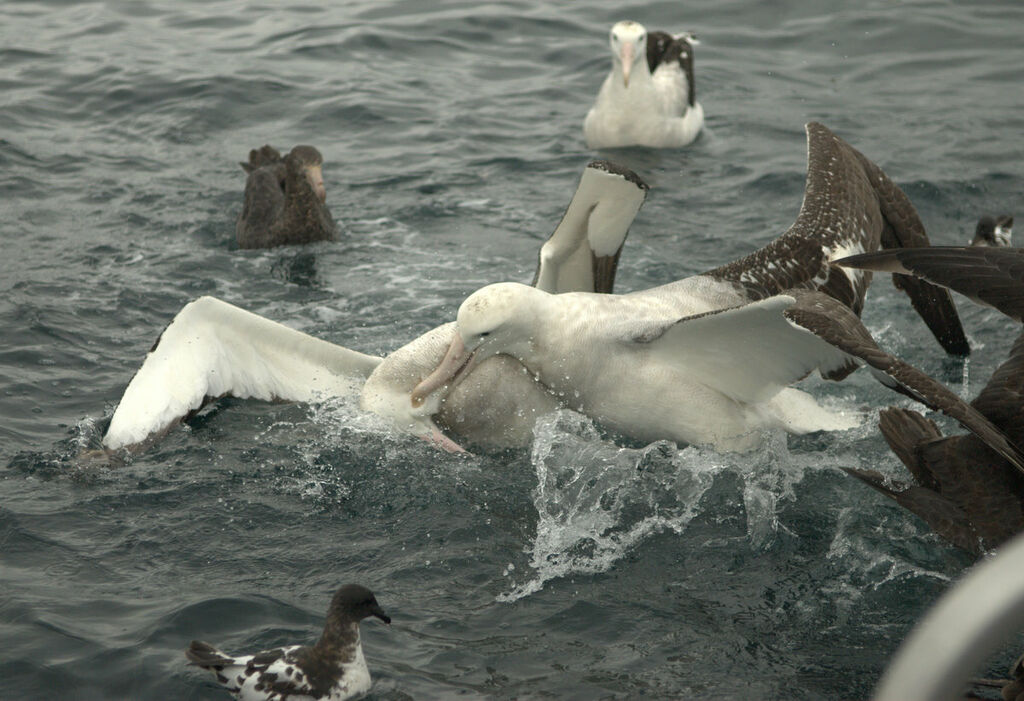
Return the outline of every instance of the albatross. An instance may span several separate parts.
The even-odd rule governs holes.
[[[361,406],[389,418],[395,425],[454,451],[461,448],[446,432],[472,439],[475,430],[485,442],[527,445],[535,413],[561,407],[578,408],[623,436],[693,442],[728,450],[754,447],[763,428],[780,427],[795,433],[850,427],[856,419],[823,409],[807,394],[789,385],[816,369],[838,380],[864,361],[883,382],[953,416],[1010,460],[1021,462],[1017,453],[984,418],[937,383],[878,349],[858,319],[871,274],[837,268],[832,259],[880,247],[928,246],[928,239],[911,203],[877,166],[819,123],[807,124],[808,168],[804,199],[796,221],[785,234],[744,258],[665,286],[621,296],[595,294],[602,268],[613,268],[624,233],[647,191],[639,180],[609,166],[586,169],[580,188],[551,240],[542,249],[534,287],[507,282],[477,292],[461,305],[457,321],[433,330],[383,360],[317,340],[206,297],[179,313],[130,384],[103,440],[106,448],[130,446],[160,433],[211,396],[227,393],[264,398],[298,399],[349,392],[362,385]],[[970,352],[948,291],[906,275],[898,282],[948,353]],[[507,385],[478,381],[488,363]],[[621,204],[604,206],[613,193]],[[558,266],[558,275],[544,270],[545,265]]]
[[[937,383],[877,348],[858,318],[870,277],[832,265],[833,258],[886,246],[927,246],[927,236],[910,202],[879,168],[821,124],[807,124],[808,170],[804,200],[796,221],[784,235],[744,258],[699,275],[651,289],[613,297],[576,292],[557,295],[516,283],[498,283],[474,292],[459,306],[454,337],[442,361],[411,395],[413,407],[430,404],[453,390],[480,362],[498,353],[514,358],[567,405],[587,415],[615,433],[641,440],[665,439],[711,446],[720,450],[749,450],[761,444],[764,430],[779,428],[795,433],[851,427],[850,419],[822,409],[808,394],[788,386],[815,370],[828,379],[842,379],[864,361],[882,382],[958,416],[1016,461],[1016,452],[990,424]],[[911,278],[899,282],[947,350],[963,354],[970,351],[948,292]]]
[[[922,519],[935,533],[956,546],[977,555],[1002,544],[1024,528],[1024,475],[1018,467],[1003,459],[974,435],[944,436],[935,423],[913,410],[890,407],[880,413],[879,427],[892,450],[911,473],[913,482],[889,481],[878,471],[843,468]],[[843,266],[914,275],[960,292],[976,302],[998,309],[1018,323],[1024,321],[1024,250],[973,246],[885,251],[860,255],[836,261]],[[986,418],[1016,445],[1024,445],[1024,332],[1017,339],[1007,357],[970,405]]]
[[[685,146],[696,138],[704,123],[703,108],[696,99],[693,60],[694,37],[688,34],[672,35],[659,31],[648,32],[642,24],[632,21],[620,21],[612,27],[609,37],[613,61],[611,70],[602,85],[595,102],[585,118],[583,129],[587,147],[596,149],[635,146],[669,148]]]
[[[451,451],[462,450],[434,422],[435,415],[445,428],[472,443],[494,448],[528,443],[536,417],[559,407],[559,401],[509,358],[499,356],[478,367],[472,378],[443,402],[412,409],[408,394],[443,356],[454,332],[454,324],[444,324],[383,358],[362,353],[311,336],[207,295],[186,305],[161,334],[123,394],[101,443],[105,450],[142,447],[156,439],[212,399],[224,396],[265,400],[307,401],[357,395],[363,408],[382,416],[400,429],[432,441]],[[537,287],[553,293],[575,290],[611,293],[621,249],[631,224],[646,197],[648,187],[634,172],[597,159],[585,167],[576,191],[558,226],[541,248],[535,278]]]

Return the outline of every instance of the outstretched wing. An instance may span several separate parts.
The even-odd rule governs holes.
[[[869,274],[851,274],[830,264],[833,257],[878,249],[884,221],[875,192],[857,152],[823,125],[813,122],[806,124],[807,144],[807,174],[803,200],[796,220],[786,233],[744,258],[711,271],[710,275],[746,285],[756,297],[777,294],[789,289],[818,289],[836,298],[859,314],[863,305],[864,295],[871,278]]]
[[[562,219],[551,236],[542,246],[533,285],[537,288],[554,294],[575,291],[611,293],[619,256],[630,226],[643,203],[649,188],[634,172],[605,161],[597,160],[590,163],[585,169],[575,193]]]
[[[855,361],[847,354],[809,332],[790,323],[784,312],[796,303],[794,296],[779,295],[745,305],[691,316],[633,331],[630,341],[649,344],[649,351],[663,362],[697,374],[701,381],[737,401],[752,403],[766,401],[782,389],[819,368],[826,373],[853,366]]]
[[[706,384],[741,402],[760,402],[817,369],[824,376],[836,378],[847,375],[858,361],[866,363],[880,382],[956,420],[1024,473],[1024,455],[983,415],[941,384],[917,369],[879,349],[858,318],[849,308],[822,292],[793,290],[787,293],[737,307],[692,316],[647,328],[635,328],[625,340],[650,344],[650,352],[660,354],[664,362],[677,363],[679,367],[698,372]]]
[[[803,201],[797,219],[786,233],[747,257],[710,271],[709,275],[742,284],[754,298],[781,293],[789,289],[819,289],[860,314],[871,274],[853,274],[833,263],[836,258],[877,250],[880,245],[887,247],[928,246],[929,242],[916,212],[904,193],[872,162],[820,123],[811,122],[806,125],[808,150],[807,175]],[[948,293],[929,284],[916,281],[904,281],[896,286],[904,290],[934,335],[948,352],[966,355],[969,350],[959,319]]]
[[[1012,441],[979,411],[943,385],[912,366],[878,348],[868,332],[854,315],[830,298],[819,293],[793,291],[798,302],[784,312],[787,319],[813,333],[823,340],[867,364],[876,378],[890,388],[952,418],[1024,473],[1024,455]]]
[[[836,261],[840,265],[852,268],[889,272],[918,277],[961,293],[978,303],[993,307],[1019,322],[1024,321],[1024,250],[1012,248],[976,247],[931,247],[888,250],[853,256]]]
[[[105,448],[116,449],[133,445],[161,432],[200,407],[207,398],[225,396],[279,400],[309,401],[319,395],[336,396],[355,393],[381,360],[315,338],[211,297],[202,297],[185,306],[165,330],[128,386],[115,412],[103,441]]]

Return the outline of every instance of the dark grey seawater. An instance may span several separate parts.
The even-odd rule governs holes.
[[[644,288],[706,269],[752,250],[785,230],[800,208],[805,168],[804,121],[821,120],[883,167],[912,197],[935,243],[963,243],[982,213],[1023,213],[1023,6],[1017,2],[722,0],[680,3],[460,2],[46,1],[5,0],[0,6],[0,697],[6,699],[226,699],[181,653],[193,637],[241,651],[315,639],[330,593],[343,582],[372,587],[395,624],[362,627],[376,699],[511,698],[864,698],[912,624],[971,563],[908,515],[839,471],[843,465],[901,472],[870,418],[858,430],[797,438],[774,435],[763,453],[739,457],[664,444],[618,446],[571,413],[540,423],[532,450],[459,459],[383,429],[348,402],[308,407],[227,401],[117,470],[83,466],[75,455],[97,442],[117,400],[158,333],[186,302],[207,293],[359,351],[384,354],[453,315],[462,297],[487,282],[530,279],[538,245],[555,225],[587,160],[580,124],[608,67],[607,29],[627,15],[654,28],[697,32],[697,90],[708,128],[692,147],[678,151],[624,150],[603,154],[637,170],[654,186],[623,254],[619,290]],[[244,180],[238,161],[267,141],[281,148],[311,142],[323,152],[329,205],[348,232],[339,243],[265,251],[237,251],[232,238]],[[975,353],[967,365],[946,358],[888,280],[877,279],[864,318],[881,344],[972,397],[1004,356],[1017,330],[998,314],[958,300]],[[845,408],[908,404],[861,372],[840,385],[808,380],[807,390]],[[994,675],[1019,651],[1010,645],[989,667]]]

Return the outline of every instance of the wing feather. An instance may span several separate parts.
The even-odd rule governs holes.
[[[554,294],[576,291],[611,293],[619,256],[630,226],[646,197],[648,186],[633,172],[605,161],[593,161],[585,169],[575,193],[561,221],[540,251],[538,265],[533,284],[539,289]]]
[[[202,297],[185,306],[164,332],[127,388],[115,412],[103,441],[105,448],[117,449],[139,443],[154,434],[158,434],[199,407],[209,397],[230,396],[268,400],[309,401],[319,394],[330,395],[354,394],[381,360],[315,338],[211,297]]]

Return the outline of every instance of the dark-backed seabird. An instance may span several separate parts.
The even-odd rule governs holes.
[[[913,484],[888,481],[876,471],[846,469],[924,520],[934,532],[955,545],[978,555],[999,545],[1024,529],[1024,475],[1017,467],[1004,460],[974,435],[943,436],[934,422],[911,410],[892,408],[881,411],[879,426],[889,445],[913,476]],[[996,308],[1018,322],[1024,321],[1024,250],[973,246],[887,251],[856,256],[836,262],[859,268],[915,275],[962,293],[976,301]],[[1024,445],[1024,334],[1019,335],[1006,361],[997,369],[971,406],[985,417],[1015,445]]]
[[[685,34],[674,36],[661,31],[648,32],[640,23],[622,20],[613,26],[609,35],[613,59],[612,69],[602,85],[595,102],[585,118],[583,130],[588,147],[597,149],[630,146],[669,148],[685,146],[696,138],[704,123],[703,109],[696,99],[694,77],[693,46],[696,42],[692,36]]]
[[[981,246],[1002,247],[1011,245],[1013,217],[1009,215],[1004,215],[994,218],[988,215],[983,215],[977,223],[974,237],[969,244],[973,246]]]
[[[560,402],[508,357],[499,357],[479,367],[473,376],[439,406],[411,408],[408,394],[441,360],[454,332],[454,324],[446,324],[427,333],[382,359],[320,340],[211,297],[202,297],[183,308],[161,335],[125,391],[102,441],[106,449],[137,447],[156,438],[211,399],[222,396],[271,400],[311,401],[319,397],[360,396],[363,408],[385,417],[397,427],[433,441],[450,450],[460,449],[434,423],[435,416],[445,428],[474,444],[498,447],[528,444],[536,417],[560,407]],[[585,168],[576,191],[559,225],[541,249],[534,284],[550,292],[576,291],[611,292],[618,258],[629,228],[645,198],[648,186],[633,172],[604,161],[594,161]]]
[[[335,594],[328,610],[324,629],[318,641],[312,646],[296,645],[281,647],[252,654],[235,656],[226,654],[204,642],[192,641],[185,653],[191,664],[210,670],[221,685],[241,701],[343,701],[366,693],[371,688],[371,679],[361,646],[359,624],[361,620],[373,616],[389,624],[391,620],[378,604],[372,592],[363,586],[350,584],[341,587]]]
[[[322,173],[322,156],[316,148],[305,145],[295,146],[285,158],[272,147],[266,145],[259,149],[250,151],[249,162],[240,164],[248,174],[244,196],[244,205],[236,224],[236,238],[240,248],[263,248],[335,239],[336,227],[325,202],[326,196]]]

